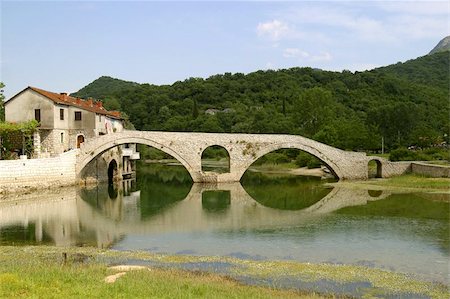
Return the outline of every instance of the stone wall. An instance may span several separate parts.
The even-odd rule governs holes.
[[[411,163],[411,169],[412,173],[419,174],[431,177],[441,177],[450,178],[450,167],[446,166],[428,164],[416,162],[412,162],[414,163]]]
[[[87,164],[82,171],[79,177],[79,182],[82,183],[87,184],[99,182],[108,182],[108,167],[111,161],[115,160],[117,164],[117,171],[114,178],[115,181],[122,179],[122,157],[120,147],[117,146],[101,154]]]
[[[387,160],[383,160],[382,165],[382,176],[383,178],[387,178],[404,174],[412,172],[411,171],[411,163],[410,161],[400,162],[392,162]]]
[[[64,153],[57,157],[52,158],[17,160],[4,160],[0,161],[0,194],[17,191],[71,185],[75,184],[76,178],[75,167],[77,150]]]
[[[367,164],[370,159],[364,153],[350,152],[341,150],[316,141],[299,136],[291,135],[257,134],[198,133],[192,133],[141,131],[125,131],[118,133],[105,135],[88,141],[84,143],[77,158],[77,173],[80,174],[84,167],[99,154],[115,146],[128,143],[132,144],[137,143],[144,144],[159,149],[177,159],[189,172],[194,182],[228,182],[239,181],[248,167],[260,157],[270,152],[284,148],[296,148],[312,154],[320,159],[341,179],[368,179],[368,169]],[[201,158],[204,150],[212,145],[217,145],[226,149],[230,158],[230,172],[217,174],[212,172],[203,172],[201,166]]]

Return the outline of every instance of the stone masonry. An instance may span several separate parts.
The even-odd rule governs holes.
[[[159,149],[177,159],[188,171],[194,182],[212,183],[237,182],[252,163],[264,155],[275,150],[285,148],[296,148],[312,154],[324,162],[338,179],[368,179],[368,161],[375,160],[380,168],[381,177],[388,177],[402,174],[411,171],[411,162],[391,162],[379,157],[369,156],[363,153],[344,151],[304,137],[292,135],[246,134],[192,133],[132,131],[125,131],[93,138],[82,144],[81,148],[69,151],[56,157],[24,160],[0,161],[0,194],[5,192],[24,189],[45,188],[76,184],[82,180],[89,172],[91,161],[99,157],[105,157],[104,169],[113,158],[105,155],[108,150],[122,144],[144,144]],[[221,146],[227,150],[230,158],[230,173],[203,172],[201,165],[201,157],[204,150],[213,145]],[[122,162],[117,158],[119,167]]]
[[[323,161],[338,179],[368,179],[368,162],[375,159],[386,171],[382,173],[382,177],[388,177],[392,175],[398,175],[407,171],[409,165],[397,165],[379,157],[369,157],[364,153],[344,151],[310,139],[299,136],[291,135],[257,134],[200,133],[190,133],[143,131],[125,131],[118,133],[105,135],[91,140],[83,144],[77,157],[76,171],[78,176],[85,166],[98,155],[115,146],[128,143],[144,144],[159,149],[177,159],[189,172],[194,182],[209,182],[213,183],[238,181],[253,162],[267,153],[284,148],[295,148],[311,154]],[[201,166],[201,157],[204,150],[212,145],[217,145],[226,149],[230,158],[230,173],[203,172]]]

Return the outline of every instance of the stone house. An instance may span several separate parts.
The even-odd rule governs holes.
[[[104,108],[101,101],[85,100],[71,96],[66,93],[56,93],[33,87],[27,87],[4,103],[5,111],[5,120],[9,122],[22,122],[34,119],[40,122],[38,130],[33,136],[34,150],[34,156],[38,158],[58,155],[66,151],[80,147],[82,143],[91,138],[124,130],[124,120],[118,111],[109,111]],[[127,145],[115,150],[123,157],[119,157],[113,152],[102,154],[110,160],[114,159],[120,173],[131,173],[134,168],[132,161],[139,158],[135,145]]]

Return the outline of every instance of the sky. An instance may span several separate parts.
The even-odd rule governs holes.
[[[74,92],[103,75],[140,83],[168,84],[194,77],[206,78],[212,75],[228,72],[248,73],[260,70],[300,67],[311,67],[335,71],[361,71],[412,59],[425,55],[444,37],[450,35],[450,1],[250,1],[246,2],[234,1],[177,1],[8,1],[0,0],[0,44],[0,81],[5,84],[4,93],[7,99],[30,85],[55,92]]]

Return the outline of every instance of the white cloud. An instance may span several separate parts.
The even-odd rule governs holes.
[[[308,53],[297,48],[286,48],[283,52],[283,56],[287,58],[306,58],[310,57],[309,53]]]
[[[316,54],[312,54],[297,48],[286,48],[283,52],[283,56],[286,58],[294,58],[299,60],[302,61],[319,62],[330,61],[332,60],[332,56],[329,52],[323,51],[320,52]]]
[[[269,22],[263,23],[259,23],[257,27],[257,32],[258,36],[265,37],[275,41],[279,40],[284,37],[288,35],[291,30],[287,24],[281,21],[277,20],[274,20]]]
[[[439,1],[419,2],[409,1],[407,2],[373,2],[369,4],[365,3],[360,5],[357,3],[328,6],[322,4],[308,5],[292,8],[278,14],[278,18],[290,23],[290,36],[295,36],[294,28],[302,28],[302,36],[306,36],[313,41],[320,42],[326,41],[330,42],[337,42],[335,33],[339,31],[339,38],[345,37],[368,42],[403,42],[407,39],[436,38],[450,34],[449,19],[450,3]],[[316,38],[322,35],[320,39]]]
[[[317,62],[321,62],[330,61],[332,60],[332,55],[330,53],[323,51],[315,55],[314,54],[311,58],[311,61]]]

